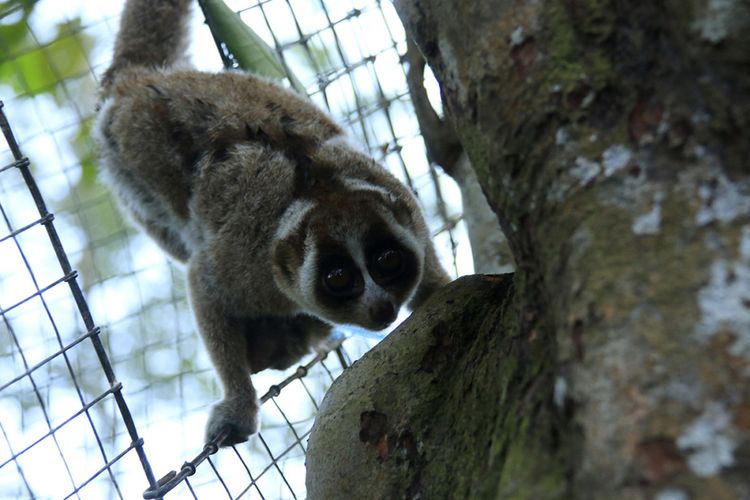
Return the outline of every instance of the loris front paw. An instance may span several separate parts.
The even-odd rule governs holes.
[[[230,398],[223,400],[214,406],[211,412],[206,429],[206,440],[208,441],[216,437],[223,429],[227,428],[229,433],[220,446],[228,446],[247,441],[250,435],[257,432],[259,424],[258,412],[259,406],[257,400],[246,398]]]

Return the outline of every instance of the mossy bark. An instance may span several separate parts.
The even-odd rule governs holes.
[[[480,434],[472,448],[488,455],[467,490],[471,496],[534,498],[709,498],[750,498],[750,4],[739,0],[698,0],[637,3],[614,0],[526,1],[396,0],[398,12],[441,83],[450,116],[510,244],[516,264],[513,289],[514,316],[497,320],[520,345],[537,346],[523,362],[536,367],[483,401],[497,412],[512,415],[531,398],[537,411],[495,422],[491,441]],[[461,435],[462,420],[455,420],[453,433],[435,438],[444,454],[431,460],[459,464],[468,458],[464,449],[450,444]],[[495,361],[503,367],[519,365],[518,351],[509,351]],[[451,480],[432,469],[438,475],[420,475],[420,485]],[[424,388],[404,377],[417,399]],[[429,420],[413,420],[426,427],[417,432],[429,433]],[[445,312],[459,317],[458,303]],[[459,349],[470,352],[471,335]],[[476,377],[461,369],[453,377]],[[477,315],[482,307],[471,302]]]
[[[312,499],[393,498],[472,498],[504,495],[540,498],[559,495],[566,489],[566,464],[573,462],[549,450],[567,450],[559,444],[568,434],[566,419],[550,398],[553,384],[544,368],[555,353],[540,337],[532,338],[520,334],[520,310],[511,275],[465,277],[458,280],[437,294],[398,329],[336,380],[324,401],[308,446],[308,497]]]

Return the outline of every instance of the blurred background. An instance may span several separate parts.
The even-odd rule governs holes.
[[[100,338],[140,437],[145,455],[157,479],[203,450],[203,429],[211,406],[222,395],[186,302],[184,269],[168,260],[156,245],[126,222],[108,191],[99,183],[95,146],[90,135],[99,78],[109,63],[123,1],[67,0],[0,1],[0,95],[4,112],[50,212],[65,251],[76,274],[65,272],[50,242],[44,219],[7,143],[0,140],[0,412],[0,498],[140,498],[148,483],[102,365],[89,339],[91,335],[68,284],[75,281],[82,290],[96,325],[102,326]],[[274,49],[302,83],[313,101],[331,112],[370,152],[415,192],[422,203],[444,266],[455,276],[473,272],[471,253],[461,213],[461,194],[453,181],[428,162],[406,82],[404,32],[391,3],[372,0],[235,0],[226,3]],[[224,449],[200,466],[196,474],[166,497],[191,497],[304,498],[304,457],[306,437],[325,390],[344,367],[362,355],[385,334],[343,328],[344,345],[284,388],[262,408],[262,435],[234,448]],[[192,57],[195,67],[219,72],[224,64],[199,9],[194,7]],[[295,373],[294,368],[285,373],[269,371],[253,378],[261,393]],[[440,111],[439,88],[428,72],[424,85],[431,102]]]

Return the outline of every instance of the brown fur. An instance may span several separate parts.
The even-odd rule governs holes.
[[[368,157],[340,140],[342,129],[308,101],[265,79],[234,72],[211,74],[173,67],[183,58],[189,0],[129,0],[124,13],[113,61],[102,81],[102,98],[98,129],[105,175],[134,219],[175,259],[187,263],[190,295],[198,326],[224,389],[224,399],[214,407],[206,430],[209,439],[228,426],[232,433],[224,445],[243,441],[257,429],[257,397],[249,375],[262,369],[288,367],[328,335],[331,322],[354,323],[367,327],[381,327],[407,299],[414,308],[448,279],[436,257],[423,216],[411,192]],[[334,298],[323,284],[323,263],[329,252],[342,254],[366,284],[361,297]],[[396,280],[380,287],[367,274],[381,244],[400,254],[406,266]]]

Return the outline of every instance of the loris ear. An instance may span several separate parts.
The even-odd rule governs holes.
[[[324,164],[314,163],[309,157],[302,161],[297,161],[295,167],[294,188],[293,197],[298,199],[307,197],[306,193],[314,193],[319,194],[321,187],[326,188],[330,188],[335,181],[334,176],[334,170],[330,167]]]
[[[396,220],[400,224],[405,227],[411,227],[414,222],[414,212],[413,214],[414,207],[399,196],[397,194],[389,193],[388,198],[389,205]]]

